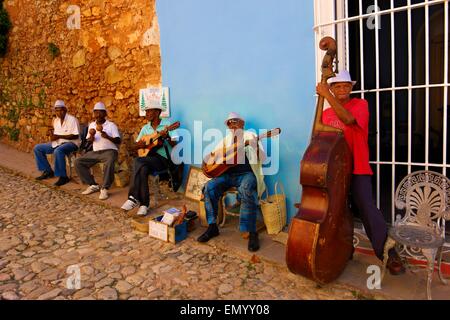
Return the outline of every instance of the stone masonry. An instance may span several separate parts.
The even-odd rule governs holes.
[[[87,124],[92,118],[92,106],[99,100],[104,101],[109,111],[109,118],[118,124],[124,138],[120,153],[120,163],[127,157],[126,149],[132,138],[144,123],[142,118],[138,118],[138,96],[140,88],[161,85],[161,62],[159,40],[159,28],[155,10],[155,0],[73,0],[69,1],[53,0],[5,0],[4,5],[9,13],[14,28],[10,33],[9,50],[5,58],[0,58],[0,140],[22,150],[30,152],[36,143],[48,141],[47,134],[52,118],[52,104],[57,99],[64,99],[70,113],[75,115],[81,123]]]

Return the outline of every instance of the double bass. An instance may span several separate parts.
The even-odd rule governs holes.
[[[315,119],[310,143],[301,161],[300,170],[300,182],[302,186],[302,196],[297,215],[292,219],[289,230],[286,252],[286,260],[288,268],[292,272],[306,277],[320,284],[328,283],[336,279],[344,269],[353,252],[353,218],[348,205],[348,195],[351,181],[352,163],[351,153],[341,130],[325,125],[321,122],[325,97],[319,96],[317,103]],[[335,76],[333,66],[337,48],[335,39],[326,36],[320,42],[319,47],[326,52],[322,62],[322,70],[321,83],[326,84],[328,79]]]

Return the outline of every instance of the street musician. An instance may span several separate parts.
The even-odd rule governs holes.
[[[122,206],[123,210],[128,211],[139,206],[137,215],[142,216],[147,215],[150,203],[149,194],[148,176],[169,168],[172,148],[176,143],[176,131],[172,131],[180,124],[170,125],[169,120],[160,118],[162,108],[154,106],[147,109],[146,114],[147,124],[143,126],[132,149],[133,151],[137,151],[140,156],[134,159],[129,191],[128,198]]]

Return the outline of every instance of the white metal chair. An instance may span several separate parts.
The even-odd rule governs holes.
[[[222,205],[223,211],[223,219],[219,227],[223,227],[225,224],[227,215],[228,216],[238,217],[240,216],[239,211],[240,207],[240,203],[239,202],[235,203],[235,205],[231,207],[227,206],[226,199],[228,194],[233,194],[237,197],[238,196],[238,192],[237,188],[233,187],[225,191],[220,200]]]
[[[389,231],[388,241],[385,246],[384,255],[384,263],[382,277],[384,277],[388,256],[388,251],[396,245],[398,253],[403,257],[407,256],[419,259],[425,257],[427,261],[427,298],[431,301],[431,286],[436,256],[438,260],[439,277],[443,284],[448,284],[442,274],[441,267],[443,246],[445,241],[445,222],[450,219],[450,180],[442,174],[430,171],[417,171],[408,175],[401,181],[396,190],[395,195],[395,204],[398,209],[406,211],[403,218],[397,220]]]

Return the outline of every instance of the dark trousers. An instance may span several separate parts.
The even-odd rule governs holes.
[[[111,149],[105,149],[107,150],[94,151],[90,151],[75,160],[75,168],[80,179],[84,184],[91,185],[98,185],[95,181],[94,177],[90,171],[91,167],[100,162],[105,164],[104,168],[103,177],[103,183],[102,188],[109,189],[114,181],[114,172],[115,162],[118,157],[118,151]]]
[[[149,174],[155,175],[159,172],[168,169],[168,160],[156,153],[154,155],[150,156],[135,158],[133,164],[133,168],[128,196],[132,196],[139,201],[141,205],[149,207],[149,198],[150,196],[149,191],[148,178]]]
[[[377,257],[382,261],[383,257],[384,244],[385,244],[387,237],[387,226],[384,218],[380,210],[376,206],[374,202],[372,191],[371,176],[367,175],[353,175],[351,188],[352,198],[354,204],[359,212],[367,235],[371,243]]]

